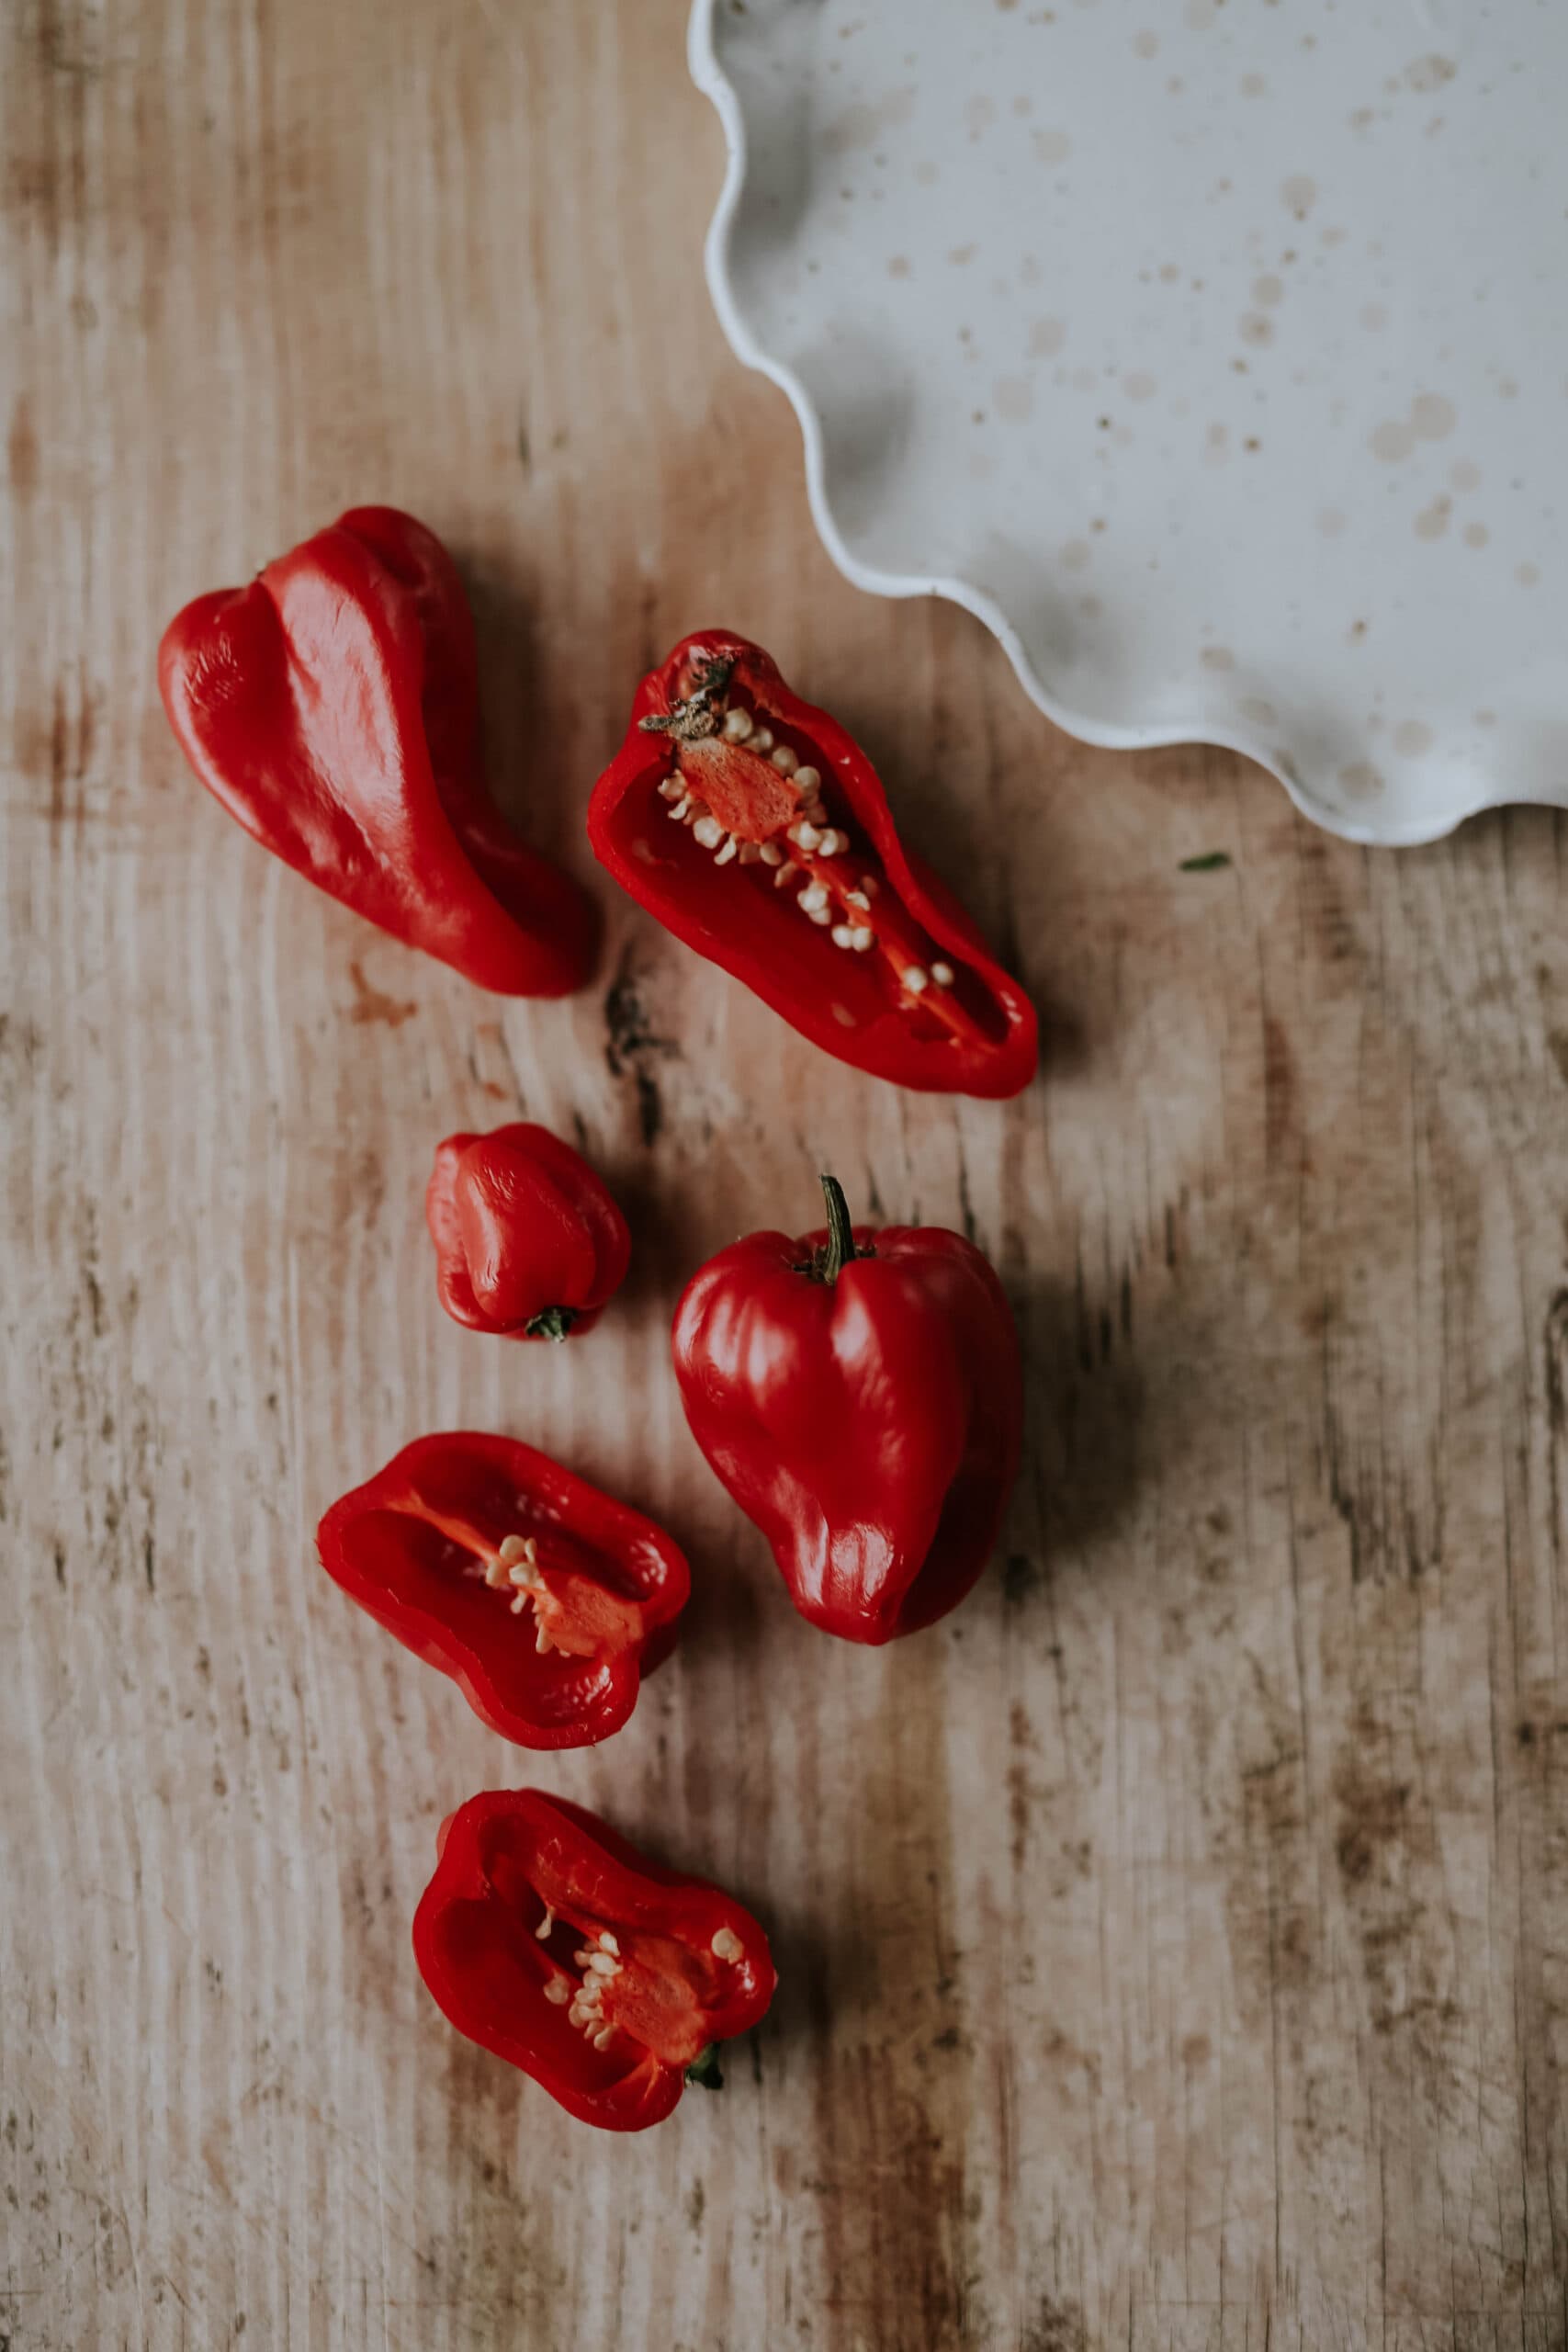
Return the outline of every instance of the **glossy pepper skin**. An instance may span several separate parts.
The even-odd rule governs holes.
[[[437,1867],[414,1916],[412,1936],[417,1965],[438,2007],[461,2033],[524,2071],[573,2116],[606,2130],[637,2132],[661,2120],[676,2106],[687,2077],[718,2086],[713,2045],[754,2028],[768,2008],[776,1979],[764,1933],[743,1906],[712,1884],[656,1864],[584,1808],[526,1788],[476,1794],[446,1821],[439,1835]]]
[[[692,1433],[731,1497],[765,1534],[796,1607],[810,1622],[845,1639],[878,1645],[929,1624],[952,1610],[972,1587],[992,1550],[1019,1463],[1022,1409],[1021,1355],[1011,1313],[991,1265],[963,1236],[939,1227],[853,1228],[839,1186],[826,1177],[830,1227],[795,1239],[776,1232],[755,1233],[717,1254],[690,1282],[675,1311],[671,1352]]]
[[[682,940],[742,980],[812,1042],[852,1066],[910,1089],[1006,1098],[1028,1085],[1037,1062],[1037,1016],[1024,991],[993,961],[971,919],[935,874],[900,842],[882,784],[866,755],[835,719],[795,695],[763,650],[725,630],[690,636],[639,684],[623,749],[594,787],[588,818],[594,854],[630,894]]]
[[[588,1333],[626,1275],[631,1241],[625,1217],[600,1177],[573,1148],[543,1126],[515,1122],[483,1135],[456,1133],[439,1144],[426,1195],[426,1219],[436,1252],[438,1294],[448,1315],[470,1329],[519,1340],[561,1340]]]
[[[621,1728],[635,1706],[641,1678],[671,1652],[690,1587],[689,1564],[672,1539],[654,1522],[520,1441],[474,1432],[431,1435],[405,1446],[384,1469],[329,1508],[318,1527],[319,1557],[333,1580],[407,1648],[450,1676],[488,1726],[522,1747],[544,1749],[593,1745]]]
[[[476,651],[472,618],[455,565],[437,537],[411,516],[390,508],[356,508],[268,566],[248,587],[200,595],[169,624],[159,652],[159,683],[171,725],[198,778],[253,836],[321,888],[394,936],[450,964],[479,987],[502,994],[556,997],[580,987],[591,974],[599,938],[598,911],[575,881],[513,834],[488,797],[479,763]]]

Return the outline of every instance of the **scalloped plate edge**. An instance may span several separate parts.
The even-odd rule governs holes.
[[[690,77],[719,116],[727,148],[727,173],[705,242],[705,266],[710,295],[725,337],[742,364],[773,382],[789,399],[803,435],[808,501],[817,531],[834,564],[854,586],[890,599],[936,595],[969,610],[1000,641],[1027,695],[1052,722],[1076,739],[1102,749],[1137,751],[1187,743],[1211,744],[1237,752],[1263,768],[1280,783],[1301,813],[1326,831],[1357,844],[1411,848],[1440,840],[1477,813],[1506,805],[1562,805],[1548,794],[1481,796],[1439,814],[1398,825],[1368,824],[1325,802],[1247,729],[1133,722],[1113,725],[1086,718],[1063,702],[1035,668],[1019,632],[992,595],[958,578],[888,573],[858,560],[843,537],[826,495],[826,448],[824,425],[798,375],[766,350],[742,311],[729,272],[729,243],[745,193],[747,146],[745,117],[739,94],[719,65],[713,25],[722,0],[694,0],[687,29]]]

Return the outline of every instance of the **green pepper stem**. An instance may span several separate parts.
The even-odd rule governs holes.
[[[724,2080],[718,2061],[718,2044],[711,2043],[705,2047],[685,2069],[685,2083],[712,2090],[721,2090]]]
[[[830,1285],[835,1283],[843,1266],[857,1257],[851,1218],[843,1189],[833,1176],[825,1173],[819,1178],[828,1205],[829,1240],[821,1260],[822,1278]]]
[[[527,1337],[545,1338],[558,1343],[567,1339],[577,1318],[577,1311],[573,1308],[557,1306],[547,1307],[530,1319],[525,1327]]]

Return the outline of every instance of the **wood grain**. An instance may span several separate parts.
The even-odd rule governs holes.
[[[1424,853],[1363,854],[1307,829],[1271,782],[1226,755],[1092,753],[1052,732],[965,616],[854,594],[816,546],[785,404],[723,348],[699,275],[719,140],[682,73],[682,1],[12,0],[0,12],[4,196],[0,752],[4,775],[3,1809],[0,2345],[39,2346],[881,2352],[1227,2352],[1244,2346],[1551,2352],[1568,2345],[1568,969],[1562,819],[1512,811]],[[563,1005],[500,1003],[373,933],[260,855],[186,776],[157,707],[152,657],[162,620],[356,501],[414,509],[458,552],[479,615],[491,764],[505,804],[586,875],[582,804],[640,669],[689,627],[733,622],[852,724],[1045,1011],[1046,1070],[1009,1107],[908,1098],[829,1063],[621,901],[596,987]],[[820,1164],[885,1215],[966,1225],[1003,1270],[1029,1350],[1032,1444],[1001,1562],[955,1619],[887,1655],[858,1654],[807,1629],[689,1443],[665,1356],[673,1286],[707,1251],[752,1225],[812,1221]],[[407,1929],[443,1812],[477,1788],[535,1778],[736,1887],[774,1932],[782,1991],[726,2090],[638,2141],[596,2138],[444,2026],[412,1971]],[[691,1547],[701,1590],[685,1645],[606,1750],[528,1764],[325,1584],[310,1544],[320,1509],[415,1432],[463,1422],[520,1432],[663,1516]],[[525,1352],[461,1333],[437,1311],[418,1204],[435,1138],[519,1114],[580,1132],[634,1215],[639,1254],[626,1302],[580,1351]]]

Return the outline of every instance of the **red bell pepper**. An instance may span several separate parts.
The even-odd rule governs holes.
[[[388,932],[452,965],[479,986],[504,994],[556,996],[581,987],[591,972],[600,931],[597,909],[570,877],[513,834],[490,799],[479,767],[476,650],[472,619],[456,568],[439,540],[415,519],[390,508],[356,508],[266,568],[248,587],[198,596],[170,623],[160,650],[159,682],[171,724],[197,777],[254,837],[321,888]]]
[[[995,1272],[963,1236],[939,1227],[852,1228],[840,1187],[825,1176],[829,1227],[795,1240],[778,1232],[757,1232],[718,1253],[690,1282],[674,1314],[672,1356],[690,1428],[731,1498],[765,1534],[796,1607],[810,1622],[845,1638],[877,1645],[931,1623],[953,1608],[973,1585],[991,1552],[1020,1461],[1022,1405],[1021,1356],[1014,1322]]]
[[[525,1788],[477,1794],[448,1817],[439,1835],[437,1867],[416,1911],[412,1933],[417,1965],[436,2004],[460,2033],[522,2069],[574,2117],[612,2131],[637,2132],[662,2120],[677,2104],[686,2079],[718,2087],[714,2045],[754,2028],[767,2009],[777,1980],[762,1928],[734,1899],[708,1883],[657,1865],[584,1808]]]
[[[426,1195],[426,1219],[436,1251],[438,1295],[448,1315],[471,1329],[517,1339],[561,1340],[589,1331],[626,1276],[631,1252],[626,1219],[601,1178],[571,1147],[540,1125],[516,1122],[483,1135],[456,1133],[439,1144]]]
[[[520,1441],[471,1432],[427,1436],[408,1445],[379,1473],[330,1507],[317,1530],[320,1557],[332,1579],[408,1648],[451,1677],[487,1725],[521,1746],[540,1749],[591,1745],[618,1730],[633,1712],[641,1677],[670,1653],[690,1588],[688,1561],[660,1526]]]
[[[1025,991],[993,961],[969,916],[937,876],[900,842],[881,781],[865,753],[832,718],[795,696],[764,650],[727,631],[690,636],[639,685],[624,746],[592,794],[588,832],[596,855],[621,885],[678,937],[743,981],[811,1041],[851,1065],[908,1088],[1005,1098],[1026,1087],[1037,1065],[1037,1017]]]

